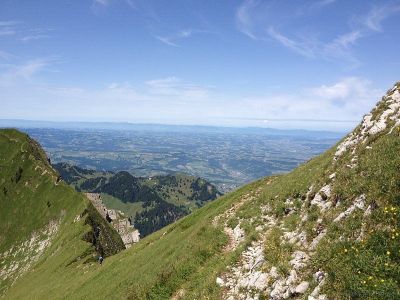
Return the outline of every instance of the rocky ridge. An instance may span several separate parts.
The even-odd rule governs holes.
[[[309,300],[324,300],[329,298],[322,292],[326,279],[327,273],[323,270],[312,270],[312,259],[319,244],[327,234],[327,227],[322,220],[332,216],[332,223],[344,222],[359,210],[363,215],[364,223],[376,207],[375,201],[368,201],[365,194],[361,194],[353,199],[347,207],[333,193],[335,186],[336,172],[331,172],[322,186],[317,190],[318,183],[312,184],[299,207],[293,204],[296,199],[290,197],[285,200],[285,215],[281,218],[277,218],[268,205],[260,206],[261,216],[253,217],[250,223],[259,234],[257,239],[243,249],[237,262],[230,266],[216,278],[216,282],[223,290],[223,299],[231,300],[240,299],[246,300],[267,299],[275,300],[292,298],[301,299],[305,297]],[[358,158],[357,151],[360,147],[371,150],[370,141],[383,134],[391,134],[394,130],[398,130],[400,123],[400,84],[396,84],[382,99],[371,112],[364,117],[360,125],[337,146],[332,164],[329,168],[334,171],[344,162],[349,170],[357,167]],[[279,271],[277,267],[265,259],[271,231],[276,230],[281,232],[280,239],[281,245],[289,245],[286,255],[287,270],[283,273]],[[227,220],[223,230],[229,237],[231,246],[225,249],[229,251],[239,250],[244,239],[234,234],[245,220],[238,218],[236,228],[226,228]],[[309,217],[310,207],[317,206],[319,213],[319,217],[314,228],[314,238],[308,242],[309,236],[303,228]],[[300,215],[300,221],[295,230],[289,231],[285,225],[285,221],[294,211]],[[362,227],[356,239],[362,242],[366,230]],[[227,210],[227,215],[236,218],[237,209]]]

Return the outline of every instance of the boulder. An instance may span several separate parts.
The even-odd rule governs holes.
[[[309,282],[305,281],[302,282],[298,285],[296,286],[295,291],[296,294],[304,294],[307,290],[309,287]]]

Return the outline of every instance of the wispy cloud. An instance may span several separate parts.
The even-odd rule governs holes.
[[[34,28],[32,29],[31,29],[21,32],[21,37],[18,39],[23,42],[28,42],[43,39],[51,38],[52,37],[48,34],[53,30],[49,28]]]
[[[348,48],[356,43],[359,39],[363,37],[363,35],[360,30],[356,30],[343,34],[339,36],[335,39],[333,40],[332,44],[335,44],[344,48]]]
[[[314,9],[318,9],[325,8],[325,7],[330,5],[336,2],[336,0],[318,0],[320,1],[316,1],[309,6],[309,7],[311,10]]]
[[[145,83],[149,89],[148,91],[152,94],[155,94],[167,96],[178,96],[179,98],[189,100],[195,98],[199,98],[207,96],[212,88],[212,87],[203,86],[185,82],[180,79],[176,77],[167,77],[165,78],[157,79],[146,81]]]
[[[257,39],[256,35],[253,32],[253,22],[252,11],[258,6],[259,2],[260,1],[254,0],[245,0],[239,7],[236,13],[236,22],[239,30],[244,34],[253,39]]]
[[[50,63],[50,60],[44,59],[35,59],[37,60],[32,60],[22,64],[18,65],[14,65],[8,66],[7,70],[4,73],[0,74],[0,85],[4,86],[8,85],[12,85],[22,80],[27,81],[31,81],[34,76],[45,69]]]
[[[269,39],[277,42],[286,48],[302,56],[309,58],[340,59],[351,63],[356,66],[359,63],[352,50],[359,40],[368,36],[373,32],[382,32],[383,28],[382,24],[384,20],[400,12],[400,4],[396,2],[373,7],[365,15],[354,17],[358,22],[354,22],[348,32],[340,33],[330,41],[322,38],[310,38],[311,35],[299,34],[302,22],[302,18],[308,13],[307,17],[312,17],[316,9],[322,10],[331,5],[334,5],[336,1],[332,0],[322,0],[301,6],[301,14],[293,8],[293,12],[287,11],[281,4],[285,1],[268,1],[246,0],[238,7],[236,14],[236,21],[239,31],[254,40],[260,40],[265,41]],[[275,18],[274,15],[282,15],[276,11],[285,9],[285,14],[289,15],[285,21]],[[277,28],[286,28],[284,30]],[[313,29],[318,31],[318,28]]]
[[[95,5],[99,5],[108,6],[110,4],[111,0],[94,0],[93,3]]]
[[[383,21],[393,15],[399,12],[400,10],[400,5],[397,1],[397,4],[389,4],[380,6],[376,6],[371,9],[367,15],[361,18],[361,23],[365,25],[368,29],[374,31],[379,32],[383,31],[382,24]]]
[[[20,22],[14,21],[0,21],[0,37],[5,36],[12,36],[16,34],[16,31],[15,26]]]
[[[0,21],[0,38],[3,37],[11,36],[16,39],[25,42],[42,39],[50,37],[49,32],[52,29],[36,28],[27,28],[26,29],[27,25],[21,22],[13,21]]]
[[[291,39],[277,31],[274,27],[268,27],[267,31],[270,37],[282,44],[284,46],[303,56],[310,58],[316,57],[315,56],[315,45],[314,45],[309,42]]]
[[[3,51],[0,50],[0,59],[8,60],[9,59],[13,57],[13,55],[7,52]]]
[[[136,8],[135,0],[93,0],[92,5],[93,6],[91,6],[94,11],[96,11],[96,9],[100,7],[105,8],[110,6],[113,4],[118,3],[122,3],[126,4],[132,8]]]
[[[27,42],[37,40],[43,39],[50,38],[50,35],[40,34],[36,34],[38,35],[28,35],[21,38],[19,39],[23,42]]]
[[[174,40],[169,37],[156,36],[154,37],[163,43],[167,45],[175,47],[180,47],[174,42],[172,41]]]
[[[14,35],[16,34],[15,30],[12,30],[14,29],[7,27],[3,27],[5,28],[0,28],[0,36],[9,36]]]
[[[7,26],[13,26],[17,24],[19,24],[19,22],[17,21],[0,21],[0,27]]]
[[[178,41],[189,38],[196,34],[206,33],[210,33],[209,31],[194,29],[184,29],[174,34],[163,36],[155,36],[155,38],[167,45],[175,47],[179,47],[178,42]]]

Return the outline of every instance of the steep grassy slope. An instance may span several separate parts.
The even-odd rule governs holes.
[[[109,225],[100,218],[97,213],[84,197],[68,186],[60,182],[57,174],[50,165],[45,154],[37,143],[23,134],[14,130],[0,130],[0,137],[0,221],[0,294],[6,290],[18,277],[30,272],[48,258],[54,262],[53,267],[69,263],[74,260],[85,259],[90,259],[96,250],[106,256],[114,254],[123,249],[118,235]],[[81,251],[76,251],[77,246]],[[92,243],[87,243],[84,239]]]
[[[400,125],[400,84],[397,84],[352,133],[337,146],[286,175],[265,178],[210,203],[186,217],[145,238],[128,250],[106,259],[103,266],[77,261],[67,265],[54,262],[59,257],[58,252],[21,278],[6,293],[8,299],[44,298],[51,293],[52,298],[101,299],[109,298],[122,299],[282,299],[400,299],[400,220],[398,216],[400,207]]]

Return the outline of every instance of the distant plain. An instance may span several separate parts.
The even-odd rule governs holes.
[[[185,173],[205,178],[217,186],[221,192],[226,192],[264,176],[288,172],[302,163],[323,152],[336,143],[345,134],[341,133],[310,131],[281,130],[256,128],[228,128],[193,126],[135,125],[127,128],[115,125],[109,129],[102,126],[91,128],[51,128],[47,126],[40,128],[21,128],[26,132],[41,143],[51,159],[52,163],[65,162],[89,169],[113,171],[127,170],[135,176],[142,176],[149,177],[162,174]]]

